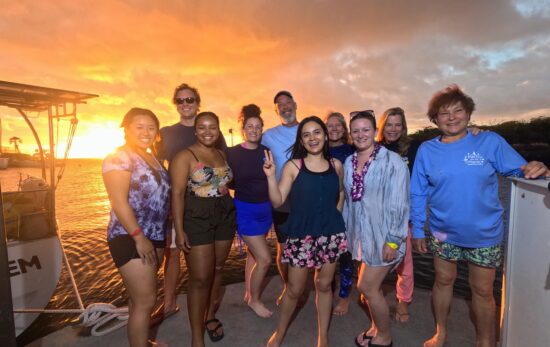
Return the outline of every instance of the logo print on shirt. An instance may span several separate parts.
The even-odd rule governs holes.
[[[474,151],[475,152],[469,153],[466,154],[464,158],[464,163],[467,165],[471,165],[480,166],[484,165],[485,159],[481,154]]]

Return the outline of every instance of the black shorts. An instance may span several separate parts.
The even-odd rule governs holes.
[[[289,214],[290,213],[273,210],[272,213],[274,229],[276,234],[278,243],[285,243],[288,238],[288,236],[282,231],[282,227],[285,222],[287,221]]]
[[[215,241],[222,241],[233,240],[236,230],[236,212],[233,200],[229,194],[219,197],[198,197],[186,195],[185,200],[183,228],[188,237],[191,246],[211,244]]]
[[[114,262],[117,268],[121,267],[131,260],[134,259],[139,259],[140,257],[137,251],[135,242],[129,234],[116,236],[112,239],[107,240],[110,252]],[[166,241],[151,240],[152,243],[155,248],[165,249],[166,245]]]

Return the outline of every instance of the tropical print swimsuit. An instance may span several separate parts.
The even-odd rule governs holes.
[[[220,167],[208,167],[201,163],[195,154],[191,149],[187,149],[193,156],[197,162],[188,179],[188,192],[191,196],[200,197],[219,197],[228,193],[228,189],[227,186],[233,178],[233,174],[231,169],[225,162],[225,165]],[[225,161],[222,155],[218,152],[220,156]]]

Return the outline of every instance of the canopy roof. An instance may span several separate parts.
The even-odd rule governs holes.
[[[47,110],[49,106],[53,105],[85,103],[86,99],[97,97],[99,95],[64,90],[23,84],[4,81],[0,81],[0,105],[18,109],[33,111],[42,111]]]

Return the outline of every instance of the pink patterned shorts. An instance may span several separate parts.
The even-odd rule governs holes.
[[[306,236],[302,238],[288,238],[285,244],[282,256],[282,262],[287,262],[294,267],[303,267],[319,269],[326,263],[334,263],[339,257],[343,253],[347,251],[347,245],[345,233],[341,233],[329,236],[317,236],[319,237]]]

